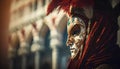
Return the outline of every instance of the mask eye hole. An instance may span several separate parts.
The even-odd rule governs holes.
[[[70,32],[71,35],[74,36],[79,35],[81,31],[80,24],[75,24],[77,25],[74,25]]]

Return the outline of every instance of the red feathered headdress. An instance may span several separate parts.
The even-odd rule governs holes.
[[[62,9],[63,10],[70,15],[72,14],[70,14],[71,12],[70,6],[71,8],[71,6],[75,8],[75,7],[80,8],[82,8],[88,6],[93,6],[94,3],[93,0],[52,0],[48,6],[47,11],[47,15],[53,11],[54,9],[58,8],[59,10]]]

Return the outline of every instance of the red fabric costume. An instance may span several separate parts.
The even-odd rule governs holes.
[[[84,50],[81,57],[77,56],[79,57],[75,59],[70,61],[69,66],[68,64],[68,69],[90,69],[95,68],[101,64],[106,64],[113,65],[113,68],[115,64],[115,67],[119,65],[120,59],[120,52],[119,48],[116,44],[116,39],[118,27],[115,23],[113,17],[109,16],[109,14],[98,14],[96,13],[93,18],[94,19],[91,26],[91,30],[89,35],[87,39],[86,40],[85,47],[84,45]]]
[[[82,8],[83,7],[93,6],[93,11],[94,10],[92,21],[91,19],[90,34],[89,33],[88,37],[85,42],[84,49],[82,53],[81,58],[78,54],[77,58],[73,59],[73,60],[71,59],[68,65],[68,69],[93,69],[102,64],[108,64],[112,67],[114,68],[112,69],[118,69],[118,68],[120,65],[120,50],[117,44],[116,45],[117,35],[118,26],[117,23],[117,16],[115,12],[111,10],[112,11],[106,10],[106,11],[102,9],[98,9],[100,8],[104,8],[103,7],[99,7],[100,5],[96,7],[96,6],[94,8],[94,4],[95,5],[97,5],[95,1],[93,0],[52,0],[48,7],[48,11],[47,11],[48,13],[47,14],[51,13],[55,8],[59,7],[59,9],[62,9],[70,15],[71,15],[70,10],[69,12],[71,4],[74,7]],[[87,23],[88,19],[89,18],[81,18],[85,21],[86,25],[88,25]],[[76,14],[73,16],[81,17],[81,15],[76,15]],[[99,3],[100,0],[98,0]]]

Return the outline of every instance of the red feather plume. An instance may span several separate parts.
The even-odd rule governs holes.
[[[89,6],[93,6],[94,2],[94,0],[52,0],[48,6],[47,11],[47,15],[53,11],[53,10],[57,8],[61,10],[62,9],[63,10],[70,15],[70,6],[75,7],[83,8],[84,7]]]

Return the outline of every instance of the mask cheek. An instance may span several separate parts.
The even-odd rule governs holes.
[[[84,37],[82,36],[78,36],[76,37],[75,38],[75,43],[78,48],[82,47],[80,46],[83,45],[84,41]]]

